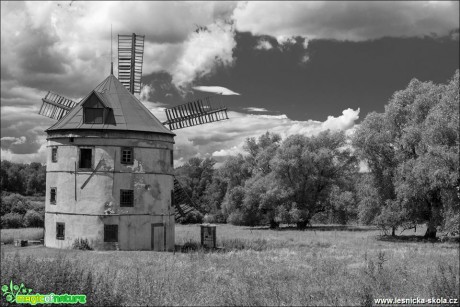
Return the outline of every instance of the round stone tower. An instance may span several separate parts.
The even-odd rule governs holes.
[[[155,116],[111,74],[89,94],[63,118],[47,130],[48,150],[46,184],[45,247],[70,248],[77,239],[87,239],[91,247],[97,250],[117,249],[122,250],[154,250],[161,251],[174,249],[174,209],[172,205],[173,188],[173,147],[175,134],[163,126]]]

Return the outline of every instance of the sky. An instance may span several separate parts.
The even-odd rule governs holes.
[[[211,86],[223,87],[241,95],[215,96],[215,102],[228,107],[229,120],[179,130],[175,130],[175,166],[180,165],[192,157],[212,157],[220,164],[227,156],[245,152],[243,146],[246,138],[259,136],[267,131],[280,134],[283,139],[292,134],[314,135],[325,130],[342,130],[349,136],[370,111],[381,112],[395,91],[404,89],[412,78],[445,84],[459,67],[459,1],[327,1],[213,2],[151,2],[147,1],[101,2],[35,2],[1,1],[1,159],[24,163],[46,161],[46,129],[54,124],[54,120],[38,115],[42,97],[50,90],[78,102],[110,74],[110,62],[114,60],[114,73],[117,77],[117,34],[131,34],[146,35],[141,92],[138,99],[160,120],[166,120],[163,110],[208,95],[195,88]]]

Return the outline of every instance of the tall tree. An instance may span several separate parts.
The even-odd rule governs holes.
[[[318,213],[326,211],[330,205],[329,197],[331,190],[334,186],[342,186],[357,171],[356,159],[352,156],[351,151],[346,145],[344,132],[335,132],[325,131],[316,136],[308,137],[301,135],[294,135],[287,138],[282,144],[271,162],[271,165],[278,181],[279,185],[287,190],[289,194],[291,203],[295,203],[301,219],[296,221],[299,228],[305,228],[313,216]]]
[[[459,185],[458,178],[459,165],[458,160],[459,94],[459,74],[458,69],[448,85],[436,85],[431,82],[423,82],[413,79],[406,89],[396,92],[390,100],[383,114],[370,113],[354,134],[353,143],[359,157],[367,161],[373,178],[372,182],[377,191],[380,210],[372,211],[377,214],[374,221],[386,222],[394,228],[402,223],[427,223],[426,238],[435,238],[438,226],[458,228],[458,223],[447,217],[445,213],[458,218],[460,209],[457,190]]]
[[[383,219],[382,213],[383,208],[396,199],[395,186],[395,173],[397,165],[396,153],[393,141],[394,139],[384,114],[373,112],[368,114],[356,130],[353,136],[352,141],[353,146],[356,150],[355,153],[358,157],[366,162],[372,174],[371,181],[361,183],[358,189],[362,197],[360,203],[360,208],[367,211],[360,216],[368,223]],[[392,227],[392,235],[395,235],[397,223]],[[368,198],[371,194],[373,198]],[[397,219],[394,223],[401,220]]]
[[[203,197],[208,185],[210,185],[212,181],[214,170],[215,160],[211,158],[202,159],[197,157],[194,157],[190,159],[183,165],[175,169],[175,173],[177,178],[186,191],[187,193],[199,208],[198,208],[202,213],[206,213],[207,204],[203,203]]]

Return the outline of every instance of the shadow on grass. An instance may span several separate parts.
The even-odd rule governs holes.
[[[200,252],[205,253],[222,253],[234,251],[248,250],[257,251],[263,251],[268,249],[268,244],[267,240],[263,239],[247,240],[241,239],[235,238],[237,239],[226,239],[221,241],[216,248],[210,248],[202,246],[199,242],[194,241],[190,240],[181,245],[175,245],[175,252],[188,253]]]
[[[379,230],[375,227],[371,226],[363,226],[341,225],[313,225],[315,226],[310,226],[304,229],[299,229],[295,226],[284,226],[277,228],[270,228],[267,226],[249,227],[243,229],[247,230],[263,230],[286,231],[345,231],[356,232],[375,231]]]
[[[459,243],[460,241],[460,237],[447,237],[432,239],[427,239],[423,236],[409,235],[400,236],[380,235],[382,236],[377,236],[377,240],[382,241],[398,243],[406,243],[410,242],[425,243]]]

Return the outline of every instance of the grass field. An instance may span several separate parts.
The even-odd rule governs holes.
[[[378,231],[369,227],[320,226],[304,231],[286,228],[281,230],[217,225],[218,245],[226,248],[217,252],[196,251],[168,253],[141,251],[89,251],[59,250],[35,246],[21,248],[3,244],[1,254],[1,284],[9,283],[11,279],[41,293],[87,293],[89,303],[95,305],[223,305],[227,306],[258,305],[302,305],[372,305],[375,298],[459,298],[459,243],[424,242],[413,237],[424,233],[424,229],[417,228],[418,232],[407,231],[397,240],[381,238]],[[199,241],[199,225],[178,225],[176,229],[176,245],[191,244]]]
[[[39,240],[43,238],[44,236],[44,232],[43,228],[19,228],[17,229],[1,229],[1,234],[0,239],[2,243],[7,244],[12,244],[15,240],[19,239],[26,240]]]

